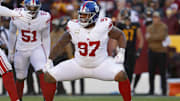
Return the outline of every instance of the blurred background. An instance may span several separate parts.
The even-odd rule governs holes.
[[[148,41],[146,40],[147,28],[153,21],[153,12],[158,11],[162,22],[167,25],[168,29],[169,44],[167,46],[167,53],[166,51],[167,58],[167,62],[164,62],[165,66],[164,68],[166,71],[165,75],[167,83],[167,96],[180,96],[180,0],[95,0],[101,8],[100,17],[110,17],[113,21],[115,27],[122,21],[121,17],[121,13],[122,9],[127,8],[130,12],[130,20],[134,23],[138,23],[144,39],[142,51],[140,56],[136,59],[136,63],[134,69],[132,81],[131,86],[132,84],[132,94],[143,95],[149,95],[149,84],[148,53],[149,49],[148,45]],[[51,46],[53,46],[59,39],[65,30],[67,22],[71,19],[77,19],[78,15],[78,11],[80,4],[85,0],[41,0],[42,5],[41,9],[51,13],[52,18],[51,35]],[[86,78],[88,79],[83,79],[72,81],[60,82],[56,83],[58,84],[56,95],[73,95],[96,94],[118,94],[118,86],[116,82],[109,82],[96,80]],[[32,67],[30,67],[29,72],[24,91],[24,95],[37,95],[41,94],[38,81],[39,81],[36,76]],[[0,17],[0,46],[7,54],[7,50],[8,42],[7,44],[8,36],[8,31],[10,18],[6,17]],[[73,58],[74,47],[70,43],[64,50],[64,54],[58,57],[53,61],[55,65],[58,63],[68,59]],[[157,74],[155,77],[155,86],[154,95],[161,95],[162,91],[160,86],[162,82],[159,69],[157,68],[155,73]],[[22,0],[3,0],[5,1],[1,4],[11,9],[13,9],[18,7],[22,7],[23,3]],[[0,82],[0,94],[5,95],[7,94],[4,89],[2,85],[2,79]],[[138,45],[138,39],[137,42]]]

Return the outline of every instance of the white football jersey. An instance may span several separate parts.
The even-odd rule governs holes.
[[[40,10],[36,18],[34,19],[29,21],[28,23],[16,18],[17,17],[12,17],[12,23],[15,25],[18,32],[18,34],[16,44],[16,49],[19,50],[24,50],[35,49],[33,48],[37,47],[42,44],[42,34],[43,34],[42,32],[49,27],[50,27],[49,25],[51,17],[49,13],[44,11],[42,11]],[[18,8],[14,10],[18,12],[25,9],[23,8]]]
[[[109,31],[111,30],[113,26],[112,21],[110,18],[104,17],[106,18],[100,18],[96,23],[95,27],[88,29],[83,27],[79,24],[78,20],[72,20],[68,22],[67,29],[70,34],[72,38],[72,42],[75,46],[75,58],[74,58],[76,62],[80,65],[84,67],[93,67],[97,66],[102,63],[105,58],[107,58],[108,55],[107,50],[107,45],[109,37],[108,36]]]

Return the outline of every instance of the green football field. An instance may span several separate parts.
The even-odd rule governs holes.
[[[119,96],[56,96],[54,100],[55,101],[123,101],[121,97]],[[136,96],[138,97],[133,97],[133,101],[180,101],[180,97],[165,97],[149,96]],[[23,99],[23,101],[43,101],[42,97],[38,96],[25,96]],[[10,99],[9,98],[4,96],[0,96],[0,101],[10,101]]]

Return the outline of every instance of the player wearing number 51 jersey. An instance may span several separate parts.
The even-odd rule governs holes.
[[[99,14],[99,6],[93,1],[87,1],[82,4],[80,9],[79,12],[79,19],[77,20],[73,20],[69,21],[67,27],[67,31],[62,37],[59,41],[59,42],[54,48],[51,52],[50,58],[54,58],[55,57],[53,53],[57,50],[61,51],[71,40],[75,47],[75,57],[72,59],[62,62],[53,68],[49,69],[47,68],[51,66],[49,61],[46,65],[46,69],[44,69],[44,72],[46,72],[45,76],[45,80],[50,81],[48,82],[53,82],[65,80],[72,80],[86,77],[98,79],[103,80],[113,80],[118,81],[121,86],[119,86],[119,89],[123,97],[124,101],[131,101],[130,88],[129,80],[128,79],[124,71],[123,63],[124,59],[125,48],[126,44],[126,40],[124,35],[122,31],[115,27],[114,28],[110,18],[98,18]],[[116,39],[119,43],[120,50],[116,56],[117,60],[116,62],[114,61],[112,57],[108,57],[107,52],[107,47],[108,39],[111,38]]]
[[[16,84],[15,86],[14,78],[11,65],[8,60],[7,57],[4,52],[0,49],[0,75],[2,76],[2,80],[5,88],[6,89],[11,100],[12,101],[19,101],[19,98],[17,93]],[[1,6],[1,2],[3,2],[3,0],[0,0],[0,17],[2,16],[6,16],[10,17],[14,16],[18,18],[18,19],[23,21],[26,22],[27,22],[27,21],[32,19],[32,17],[29,13],[28,15],[28,12],[16,12],[7,8],[3,6]]]
[[[18,8],[14,10],[17,11],[24,11],[22,10],[28,11],[32,16],[32,20],[27,21],[29,22],[24,22],[20,20],[15,17],[12,18],[10,24],[10,28],[9,33],[10,31],[9,48],[9,55],[8,57],[12,62],[14,58],[14,62],[16,74],[17,79],[16,84],[18,92],[19,98],[22,98],[23,92],[24,80],[27,76],[28,69],[30,62],[33,66],[35,71],[37,72],[40,79],[40,86],[42,90],[43,95],[46,101],[52,101],[53,99],[54,94],[55,90],[55,84],[51,84],[44,82],[44,78],[43,80],[44,75],[41,71],[45,64],[49,55],[50,47],[50,14],[47,12],[40,10],[41,4],[39,0],[24,0],[24,3],[25,7],[23,8]]]
[[[46,53],[50,54],[49,53],[50,47],[49,43],[50,41],[49,36],[49,32],[50,24],[49,26],[50,21],[50,17],[49,13],[43,11],[39,11],[36,18],[27,22],[23,22],[15,17],[13,17],[10,23],[10,30],[15,37],[16,35],[16,31],[18,30],[17,38],[16,43],[16,50],[22,50],[24,51],[31,50],[41,45],[43,41],[47,41],[46,44],[42,44],[45,45]],[[26,10],[23,8],[18,8],[14,10],[17,11]],[[11,45],[14,46],[15,42],[12,42],[11,40]],[[9,47],[12,48],[14,47]],[[13,41],[15,41],[14,39]],[[47,40],[44,40],[45,39]]]

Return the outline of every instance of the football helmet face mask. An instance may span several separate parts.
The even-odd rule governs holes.
[[[24,2],[25,10],[29,11],[29,12],[33,17],[34,18],[37,16],[38,12],[40,9],[41,5],[40,0],[24,0]]]
[[[81,26],[86,27],[90,25],[91,24],[96,22],[99,16],[99,12],[100,8],[99,7],[96,3],[97,2],[91,1],[87,1],[85,2],[81,5],[79,12],[78,10],[79,17],[78,15],[78,17],[80,25],[83,25]]]

